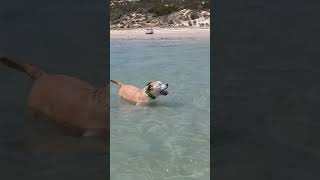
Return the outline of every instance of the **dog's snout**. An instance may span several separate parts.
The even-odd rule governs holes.
[[[168,83],[166,83],[166,86],[168,86]]]

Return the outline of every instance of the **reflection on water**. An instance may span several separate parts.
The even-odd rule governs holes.
[[[21,104],[4,108],[0,108],[8,110],[7,112],[1,111],[0,153],[1,163],[1,169],[8,169],[8,171],[3,171],[2,177],[16,177],[19,175],[26,177],[32,176],[33,178],[56,179],[63,177],[67,177],[81,179],[87,179],[95,177],[106,178],[106,159],[108,158],[106,152],[106,142],[96,139],[89,138],[87,139],[83,139],[62,135],[60,129],[54,126],[50,123],[42,119],[36,120],[31,119],[23,109],[25,105]],[[81,177],[73,172],[80,171],[88,176]]]
[[[110,92],[111,116],[111,180],[135,180],[154,179],[193,180],[209,179],[209,127],[210,123],[209,88],[209,40],[193,40],[184,39],[176,40],[144,40],[111,40],[111,78],[142,88],[148,81],[161,80],[169,83],[169,95],[160,97],[147,106],[135,106],[118,97],[117,93],[118,87],[112,83]]]

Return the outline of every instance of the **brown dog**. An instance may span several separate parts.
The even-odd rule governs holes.
[[[168,94],[167,87],[168,89],[168,83],[165,84],[160,81],[149,82],[143,89],[140,89],[136,87],[129,85],[124,84],[114,80],[110,81],[120,86],[118,94],[119,94],[119,96],[127,100],[136,104],[137,105],[143,105],[147,104],[153,99],[154,99],[160,95],[164,95],[164,96]]]
[[[19,64],[8,58],[2,57],[0,60],[0,64],[1,64],[25,73],[30,76],[33,82],[31,92],[29,97],[28,106],[34,115],[41,113],[47,116],[54,121],[68,130],[75,132],[77,132],[76,135],[87,136],[98,135],[107,136],[109,129],[109,102],[108,98],[109,90],[109,82],[104,88],[95,88],[88,83],[73,77],[55,74],[49,74],[30,64]]]

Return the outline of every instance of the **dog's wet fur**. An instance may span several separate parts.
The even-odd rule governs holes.
[[[134,86],[125,84],[121,82],[113,80],[110,81],[116,84],[120,87],[118,92],[119,96],[128,101],[137,105],[145,105],[150,104],[151,100],[161,95],[165,96],[168,95],[168,90],[167,92],[168,87],[168,83],[163,83],[160,81],[155,81],[147,83],[145,87],[141,89]]]
[[[104,87],[98,88],[93,87],[91,84],[71,76],[56,74],[50,74],[32,64],[20,64],[6,57],[0,57],[0,64],[25,73],[32,79],[32,86],[28,101],[28,105],[29,111],[33,116],[37,117],[41,114],[46,116],[60,126],[65,132],[69,132],[71,136],[97,136],[109,139],[109,101],[108,97],[109,93],[109,82]]]

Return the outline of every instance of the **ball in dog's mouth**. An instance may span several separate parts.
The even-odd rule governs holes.
[[[168,91],[164,90],[163,90],[159,92],[161,93],[159,94],[164,95],[168,95]]]

